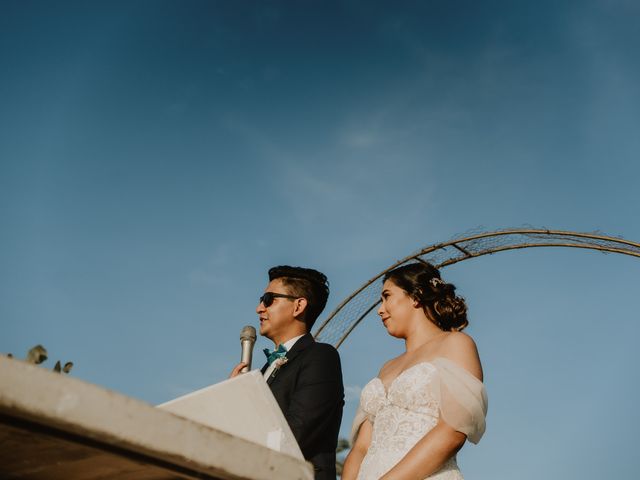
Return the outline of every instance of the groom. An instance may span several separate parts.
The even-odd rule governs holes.
[[[269,282],[256,309],[260,323],[260,334],[273,341],[276,351],[265,351],[269,358],[261,371],[286,418],[306,460],[313,464],[316,479],[336,480],[335,462],[337,441],[344,401],[344,392],[339,354],[331,345],[315,342],[313,336],[309,333],[315,321],[324,308],[329,294],[328,282],[325,275],[313,269],[285,266],[280,266],[269,269]],[[236,376],[244,364],[238,364],[230,376]]]

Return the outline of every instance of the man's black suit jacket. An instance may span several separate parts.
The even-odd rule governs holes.
[[[307,334],[298,340],[286,355],[287,362],[273,372],[267,380],[268,384],[282,411],[306,459],[314,465],[316,479],[336,480],[335,462],[337,441],[344,403],[344,392],[340,360],[337,350],[331,345],[315,342],[311,334]],[[264,365],[262,372],[266,371],[268,365]]]

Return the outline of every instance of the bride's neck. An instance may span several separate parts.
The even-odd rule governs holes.
[[[422,328],[417,329],[405,337],[405,348],[408,353],[415,351],[428,344],[433,340],[443,335],[445,332],[436,326],[430,323],[430,324]]]

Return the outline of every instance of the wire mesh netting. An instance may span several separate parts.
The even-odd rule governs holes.
[[[317,340],[339,347],[358,324],[369,314],[375,310],[380,301],[381,279],[388,271],[406,263],[425,261],[437,267],[442,268],[469,259],[489,254],[512,250],[537,247],[558,247],[581,248],[600,251],[604,253],[618,253],[640,258],[640,244],[617,237],[607,236],[598,232],[590,233],[571,232],[542,229],[527,228],[500,230],[492,232],[469,231],[446,242],[430,245],[390,266],[368,281],[348,297],[321,323],[314,335]]]

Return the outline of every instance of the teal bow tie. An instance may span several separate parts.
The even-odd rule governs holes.
[[[281,343],[276,350],[272,351],[267,348],[263,349],[268,362],[270,366],[275,360],[286,356],[287,350]]]

